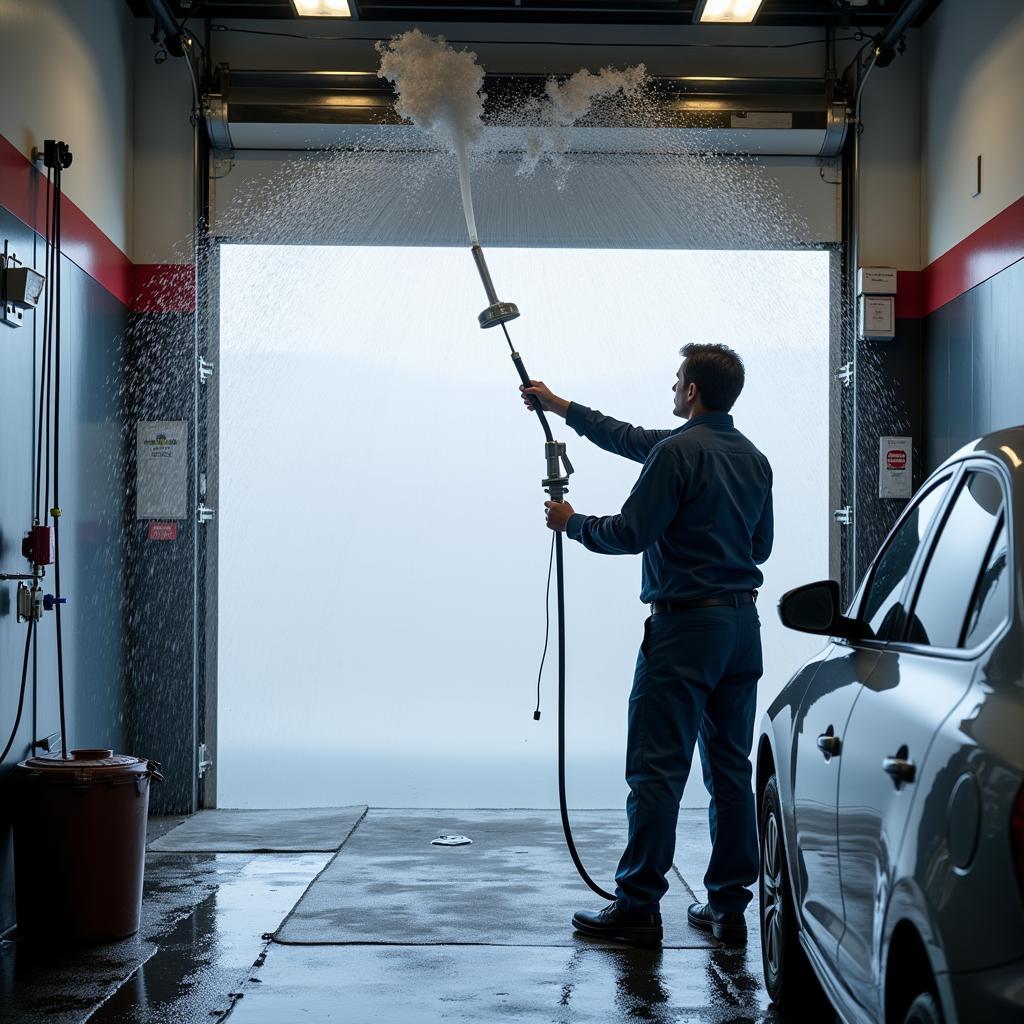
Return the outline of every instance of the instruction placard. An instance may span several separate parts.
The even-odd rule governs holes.
[[[880,438],[879,491],[879,498],[909,499],[912,495],[912,437],[886,436]]]
[[[188,452],[188,421],[138,421],[137,429],[137,519],[170,520],[187,518]]]

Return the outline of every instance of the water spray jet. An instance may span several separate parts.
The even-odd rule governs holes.
[[[500,325],[509,347],[511,357],[522,384],[528,387],[532,381],[508,333],[507,323],[521,316],[517,304],[499,300],[477,233],[469,170],[468,145],[478,139],[482,130],[483,96],[483,71],[472,52],[455,52],[442,37],[432,38],[414,29],[377,47],[382,57],[379,75],[394,81],[398,94],[396,109],[420,127],[443,132],[456,155],[462,201],[473,256],[489,305],[478,316],[479,327],[487,329]],[[552,540],[555,567],[558,651],[558,772],[559,806],[564,836],[572,860],[582,880],[599,896],[612,901],[617,897],[599,886],[588,874],[575,846],[568,815],[565,772],[565,618],[563,534],[555,530]],[[552,501],[563,502],[573,468],[567,456],[565,443],[555,439],[541,404],[534,399],[533,406],[545,436],[545,476],[540,484]],[[602,94],[602,87],[587,83],[585,98],[575,103],[574,116],[582,116],[593,97]],[[551,99],[560,94],[553,85],[548,89]],[[541,719],[538,701],[533,720]]]

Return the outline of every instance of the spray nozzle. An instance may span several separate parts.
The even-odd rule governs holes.
[[[490,304],[478,317],[481,328],[489,328],[509,321],[518,318],[520,314],[517,306],[511,302],[503,302],[498,299],[485,259],[482,248],[479,244],[475,244],[470,248]]]

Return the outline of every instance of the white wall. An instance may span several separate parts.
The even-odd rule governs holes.
[[[0,104],[0,133],[26,156],[46,138],[64,139],[75,154],[72,167],[64,176],[65,194],[80,207],[122,251],[131,256],[132,212],[132,133],[133,111],[132,72],[135,26],[125,0],[0,0],[0,65],[4,73],[3,98]]]
[[[1021,97],[1024,93],[1024,5],[1016,0],[945,0],[924,27],[925,51],[923,70],[923,158],[922,162],[925,262],[931,262],[1024,194],[1024,115],[1021,110]],[[982,193],[974,198],[976,155],[983,155]]]
[[[135,25],[136,56],[134,80],[135,96],[135,225],[133,241],[136,263],[192,263],[191,236],[193,209],[193,131],[189,120],[192,107],[192,88],[188,70],[183,60],[171,58],[158,65],[154,59],[155,48],[149,37],[153,23],[140,18]]]
[[[923,46],[920,31],[909,31],[907,53],[885,68],[874,68],[866,84],[862,100],[860,245],[859,258],[861,265],[893,266],[903,270],[918,270],[921,265],[920,147],[920,72]]]

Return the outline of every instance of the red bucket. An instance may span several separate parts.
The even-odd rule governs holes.
[[[66,761],[59,754],[34,757],[20,763],[14,774],[15,796],[14,835],[18,934],[21,938],[69,943],[111,941],[137,932],[140,919],[150,784],[163,778],[156,763],[127,755],[116,755],[109,749],[72,750]]]

